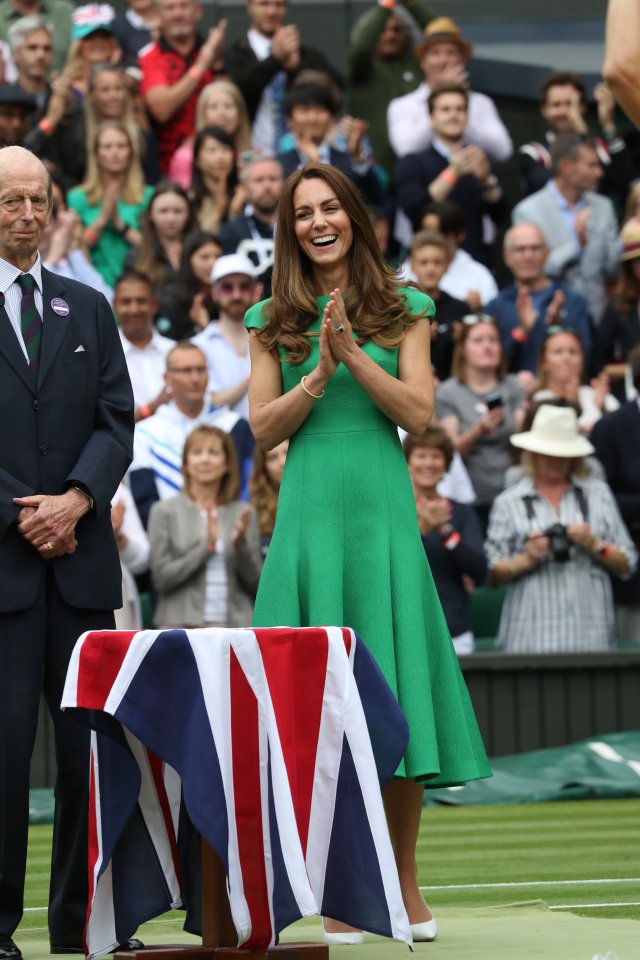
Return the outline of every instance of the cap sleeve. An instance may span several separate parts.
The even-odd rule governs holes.
[[[412,316],[423,316],[428,318],[430,323],[434,319],[436,310],[434,302],[430,297],[421,291],[411,287],[408,287],[401,290],[408,308],[408,313]]]
[[[252,306],[245,315],[245,327],[248,329],[260,329],[264,326],[268,319],[266,313],[265,308],[269,300],[263,300]]]

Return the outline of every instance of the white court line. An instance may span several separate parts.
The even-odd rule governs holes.
[[[570,885],[614,884],[627,883],[640,883],[640,878],[602,878],[600,879],[557,880],[488,883],[478,884],[458,884],[434,886],[421,886],[420,890],[426,891],[431,890],[444,890],[487,889],[498,888],[551,886]]]
[[[579,904],[548,905],[548,909],[553,910],[563,910],[595,908],[617,907],[640,906],[640,901],[633,902],[617,902],[601,903]]]

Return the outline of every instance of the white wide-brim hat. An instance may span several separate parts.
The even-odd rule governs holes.
[[[586,456],[594,453],[594,448],[590,442],[579,433],[576,411],[570,407],[559,407],[544,403],[536,413],[530,430],[511,436],[511,443],[517,447],[535,453],[551,456],[572,458]]]

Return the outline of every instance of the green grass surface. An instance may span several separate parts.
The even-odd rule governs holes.
[[[640,928],[630,921],[640,920],[640,799],[505,806],[424,808],[418,850],[419,881],[440,923],[441,935],[435,944],[417,946],[416,951],[436,953],[447,960],[490,957],[494,960],[519,960],[523,957],[591,959],[596,954],[613,950],[621,960],[636,960],[640,955]],[[16,936],[21,944],[27,943],[24,960],[38,960],[46,955],[46,910],[51,834],[51,827],[31,827],[30,836],[25,918]],[[403,947],[374,939],[363,948],[332,948],[331,958],[354,960],[391,956]],[[174,941],[182,929],[179,912],[145,925],[142,936],[146,942]],[[290,939],[318,939],[320,932],[317,918],[302,921],[284,935]]]

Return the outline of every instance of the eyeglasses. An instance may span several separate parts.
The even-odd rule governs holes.
[[[215,284],[215,289],[223,294],[228,295],[237,290],[244,294],[248,294],[252,292],[253,288],[253,283],[249,281],[231,282],[233,281],[222,281]]]
[[[173,368],[168,368],[166,372],[184,376],[196,375],[203,376],[208,374],[208,366],[185,366],[187,367]]]

